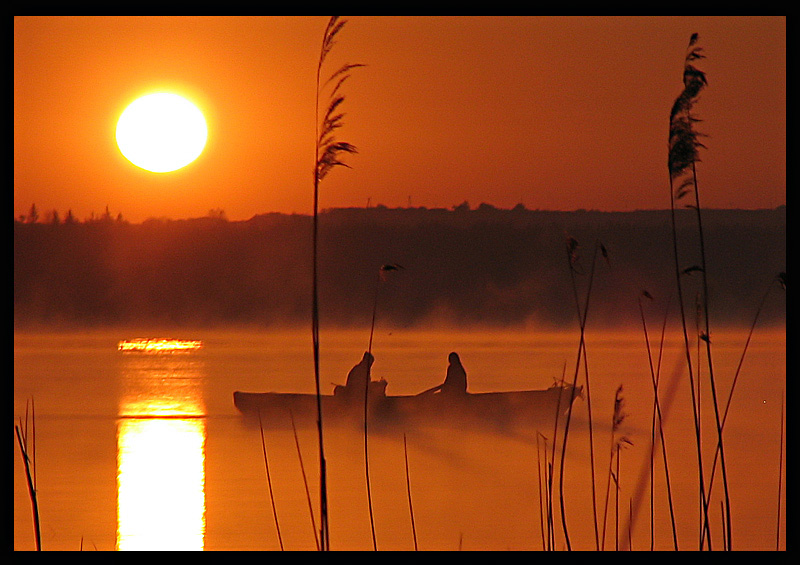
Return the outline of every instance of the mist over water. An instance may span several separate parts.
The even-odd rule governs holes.
[[[419,549],[543,549],[543,476],[549,460],[557,470],[554,548],[595,549],[590,450],[594,453],[596,516],[606,516],[604,548],[650,549],[650,452],[654,387],[638,308],[644,289],[654,298],[645,305],[653,365],[657,372],[680,550],[699,547],[698,464],[689,386],[676,311],[668,213],[546,212],[481,206],[476,209],[351,209],[326,211],[320,218],[321,388],[330,395],[370,346],[370,314],[375,311],[372,378],[387,380],[387,395],[415,395],[444,381],[449,352],[459,353],[471,393],[540,390],[564,379],[592,392],[575,401],[562,473],[563,428],[544,424],[508,425],[440,420],[370,428],[368,447],[377,549],[414,549],[407,485],[409,481]],[[82,224],[14,224],[14,416],[17,423],[35,399],[37,483],[45,549],[280,549],[316,549],[302,468],[318,515],[319,465],[315,417],[296,413],[297,439],[289,417],[267,420],[263,447],[258,426],[240,416],[233,403],[233,391],[313,394],[315,390],[310,327],[310,217],[270,213],[242,223],[209,218],[174,222],[155,220],[136,225],[105,220]],[[785,268],[785,206],[774,210],[715,210],[705,214],[715,375],[720,406],[725,406],[755,312],[760,318],[725,423],[734,549],[775,549],[778,524],[781,400],[785,385],[785,298],[775,279]],[[325,424],[331,548],[373,549],[366,484],[363,426]],[[673,549],[662,458],[656,456],[652,548]],[[24,470],[15,446],[15,549],[34,548]],[[701,277],[692,278],[694,223],[689,210],[677,214],[689,316]],[[716,436],[706,365],[699,366],[703,465],[710,470]],[[118,342],[138,338],[202,341],[202,348],[167,352],[119,352]],[[575,294],[582,303],[592,280],[592,292],[586,334],[586,364],[577,365],[579,338]],[[721,547],[721,479],[716,477],[710,509],[715,548]],[[612,429],[617,390],[624,399],[624,423]],[[266,446],[279,530],[274,522],[263,453]],[[665,316],[669,321],[661,357],[658,336]],[[616,471],[612,443],[625,437]],[[381,273],[384,264],[402,265],[399,271]],[[561,495],[567,528],[561,523]]]
[[[119,467],[126,427],[145,425],[148,420],[120,419],[121,407],[165,398],[202,407],[202,419],[151,421],[172,423],[187,439],[176,444],[193,453],[183,483],[201,485],[183,509],[201,500],[192,518],[182,518],[181,524],[199,523],[202,547],[207,550],[280,549],[267,487],[259,429],[240,417],[232,402],[233,391],[314,392],[310,336],[307,330],[191,330],[149,331],[119,328],[114,330],[15,334],[15,419],[24,418],[27,400],[35,398],[38,481],[44,549],[115,549],[128,519],[118,505],[126,484]],[[544,455],[536,440],[541,433],[552,447],[552,429],[513,428],[500,430],[436,425],[372,431],[369,442],[370,474],[378,549],[412,550],[414,546],[406,486],[403,433],[407,439],[410,483],[418,545],[422,550],[491,549],[542,549],[539,466]],[[577,331],[402,329],[383,325],[375,331],[373,377],[388,380],[387,394],[414,394],[443,381],[449,351],[458,351],[467,372],[469,392],[544,389],[563,376],[573,379],[579,335]],[[732,505],[734,549],[774,549],[776,542],[781,399],[785,384],[785,334],[782,327],[756,329],[732,402],[725,435]],[[620,547],[627,547],[627,517],[636,513],[630,532],[633,549],[649,549],[649,452],[652,388],[643,334],[635,329],[612,331],[587,329],[587,353],[591,379],[597,499],[601,518],[604,506],[615,390],[622,384],[627,416],[620,431],[634,443],[621,452],[619,522],[615,521],[615,496],[611,488],[605,548],[614,548],[614,532],[619,530]],[[662,365],[664,424],[681,549],[697,548],[697,474],[687,375],[675,370],[680,360],[680,338],[670,331]],[[363,431],[356,427],[330,427],[325,430],[332,549],[372,549],[365,481]],[[265,440],[282,540],[286,550],[315,550],[314,533],[290,420],[265,425]],[[565,462],[565,508],[572,549],[593,549],[586,399],[576,400]],[[323,392],[330,393],[361,357],[369,337],[369,330],[323,330],[321,338]],[[203,341],[203,349],[186,355],[144,357],[117,352],[118,341],[136,337],[169,337]],[[727,395],[748,331],[718,331],[714,340],[719,390]],[[30,509],[22,465],[14,445],[14,548],[33,549]],[[297,435],[314,508],[318,512],[318,466],[315,423],[298,420]],[[655,466],[655,549],[673,548],[661,459]],[[716,477],[712,505],[713,539],[721,546],[719,504],[721,481]],[[711,458],[713,446],[711,409],[704,407],[704,457]],[[564,548],[560,514],[556,515],[556,549]],[[646,477],[643,493],[638,495],[641,477]],[[166,453],[155,458],[166,464]]]

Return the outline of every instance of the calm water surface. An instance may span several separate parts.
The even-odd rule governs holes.
[[[299,421],[296,438],[289,421],[267,424],[265,436],[278,528],[272,512],[259,428],[245,423],[233,406],[232,391],[314,392],[310,331],[155,331],[151,329],[76,333],[16,333],[14,345],[14,417],[17,424],[35,402],[36,474],[44,550],[117,550],[140,549],[230,550],[312,550],[316,547],[303,472],[317,513],[318,487],[316,429]],[[424,550],[542,550],[540,492],[544,437],[552,445],[553,430],[493,430],[420,427],[377,434],[369,442],[370,478],[377,546],[386,550],[414,550],[405,468],[405,434],[417,545]],[[651,549],[649,457],[653,394],[646,347],[641,331],[587,333],[587,351],[591,383],[597,512],[607,516],[605,548]],[[373,377],[388,379],[388,394],[413,394],[443,381],[449,351],[459,351],[473,392],[546,388],[564,375],[574,377],[578,340],[577,333],[388,330],[375,332]],[[744,363],[726,424],[725,446],[732,511],[734,549],[770,550],[776,548],[782,397],[785,385],[785,331],[757,330]],[[687,376],[676,369],[680,355],[675,336],[669,336],[660,375],[665,434],[680,549],[697,549],[699,516],[696,451]],[[373,549],[365,483],[363,438],[357,429],[330,429],[325,436],[329,475],[331,549]],[[573,549],[595,549],[586,398],[576,402],[565,463],[564,493],[568,532]],[[324,393],[341,382],[367,346],[368,331],[322,332],[322,380]],[[747,331],[729,331],[714,336],[718,394],[727,400]],[[24,470],[14,438],[14,548],[33,549],[32,521]],[[673,548],[662,459],[655,464],[653,548]],[[624,436],[633,443],[620,452],[619,493],[607,490],[615,393],[622,384],[627,416],[615,437]],[[200,349],[177,352],[121,353],[117,343],[139,337],[203,341]],[[709,387],[704,383],[704,464],[710,469],[714,443]],[[720,477],[715,478],[711,513],[715,547],[721,547]],[[557,550],[566,547],[559,513],[555,535]],[[781,518],[780,546],[785,547],[785,531]]]

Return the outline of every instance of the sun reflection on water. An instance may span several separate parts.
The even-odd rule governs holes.
[[[136,340],[143,344],[160,344],[156,347],[118,348],[123,353],[122,374],[124,387],[120,402],[120,419],[117,430],[117,550],[203,550],[205,530],[205,446],[206,428],[202,395],[203,362],[194,354],[200,347],[185,347],[186,340]]]

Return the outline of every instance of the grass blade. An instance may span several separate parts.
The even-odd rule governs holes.
[[[783,459],[784,441],[785,415],[785,392],[782,392],[781,413],[781,423],[779,464],[778,500],[777,511],[776,551],[780,551],[780,543],[782,494]]]
[[[410,515],[413,539],[414,543],[414,550],[418,552],[418,546],[414,515],[411,492],[407,444],[406,433],[403,434],[404,451],[407,495]]]
[[[265,465],[266,477],[268,485],[268,489],[277,535],[281,551],[285,550],[284,549],[275,503],[273,490],[266,447],[260,409],[258,411],[260,433],[263,456]]]
[[[304,467],[303,460],[296,428],[292,412],[290,410],[290,418],[292,426],[295,442],[306,494],[308,504],[311,523],[317,550],[320,551],[320,544],[313,509],[306,473]]]
[[[28,454],[27,445],[27,441],[23,441],[22,432],[18,424],[15,429],[17,439],[25,469],[28,489],[31,502],[34,525],[35,545],[37,551],[41,551],[41,536],[40,519],[36,489],[35,490],[31,466],[31,461]]]

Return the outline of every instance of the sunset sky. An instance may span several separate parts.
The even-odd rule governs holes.
[[[696,109],[706,135],[699,172],[704,208],[771,208],[786,203],[786,22],[783,16],[752,17],[346,16],[348,22],[326,64],[326,75],[345,63],[364,63],[344,86],[346,120],[339,137],[357,146],[360,154],[347,157],[352,169],[338,168],[323,182],[319,208],[368,205],[450,207],[467,201],[474,207],[484,202],[503,208],[611,210],[668,208],[667,140],[669,109],[682,88],[682,66],[689,38],[696,31],[707,58],[698,64],[710,81]],[[108,210],[136,223],[151,217],[192,218],[221,208],[232,221],[268,212],[312,213],[315,72],[327,16],[277,17],[16,17],[14,21],[14,215],[26,214],[34,202],[42,215],[55,208],[62,217],[69,208],[80,219]],[[152,91],[172,91],[197,103],[208,121],[209,141],[199,159],[177,172],[156,174],[135,167],[120,154],[115,141],[116,123],[124,108],[138,97]]]

